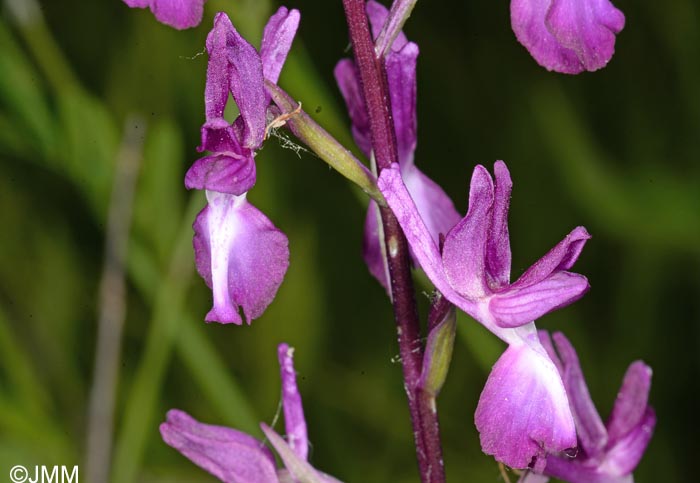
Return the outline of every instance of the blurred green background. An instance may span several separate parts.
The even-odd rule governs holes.
[[[360,251],[365,200],[317,158],[283,149],[273,138],[258,155],[258,183],[248,198],[290,237],[291,267],[272,307],[250,326],[204,325],[211,295],[193,269],[190,226],[205,197],[183,189],[183,173],[197,157],[207,59],[202,47],[214,13],[225,9],[245,36],[256,44],[275,3],[263,0],[209,0],[201,26],[181,33],[157,23],[149,11],[128,9],[121,1],[42,0],[34,12],[28,0],[4,0],[0,22],[0,475],[16,464],[80,465],[83,479],[89,392],[92,380],[108,207],[119,153],[127,143],[140,161],[128,247],[126,317],[119,365],[112,476],[113,483],[215,481],[161,441],[157,428],[169,408],[182,408],[204,422],[230,425],[259,434],[258,421],[273,422],[280,399],[275,346],[282,340],[297,348],[296,363],[311,436],[313,465],[348,482],[418,482],[391,310],[385,295],[363,265]],[[514,278],[576,225],[584,224],[593,235],[575,269],[590,278],[592,289],[582,301],[541,319],[539,327],[564,331],[577,347],[594,400],[605,418],[629,362],[641,358],[654,368],[651,402],[659,415],[656,433],[635,475],[637,481],[692,481],[699,447],[697,433],[700,297],[700,9],[695,1],[617,2],[628,20],[610,65],[598,73],[570,77],[546,72],[534,62],[510,31],[508,2],[419,2],[405,32],[420,45],[418,166],[446,189],[462,212],[466,209],[468,180],[474,164],[506,159],[515,183],[510,220]],[[497,465],[480,451],[472,416],[489,369],[503,349],[501,342],[461,315],[453,365],[439,402],[447,472],[451,481],[500,481]],[[350,53],[340,0],[298,0],[285,3],[302,11],[301,31],[280,82],[322,124],[350,147],[349,124],[331,74],[334,63]],[[8,5],[21,6],[19,18]]]

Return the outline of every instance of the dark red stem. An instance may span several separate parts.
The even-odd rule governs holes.
[[[393,213],[386,207],[380,210],[382,220],[390,279],[392,301],[397,329],[400,354],[403,368],[404,386],[407,394],[421,479],[425,483],[443,483],[445,479],[437,413],[433,400],[424,396],[418,388],[422,364],[423,351],[420,339],[420,327],[410,266],[410,258],[407,241]],[[397,148],[390,104],[387,78],[383,60],[377,58],[365,10],[365,0],[343,0],[349,31],[370,123],[372,146],[379,172],[398,161]]]

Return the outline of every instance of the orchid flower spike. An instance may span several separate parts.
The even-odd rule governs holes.
[[[569,74],[577,74],[584,71],[593,71],[603,68],[613,56],[616,36],[625,26],[625,16],[608,0],[511,0],[510,8],[512,28],[518,40],[530,53],[538,63],[549,70]]]
[[[308,442],[301,397],[298,391],[293,363],[293,349],[286,344],[279,344],[278,349],[282,386],[282,403],[287,441],[262,422],[261,427],[267,439],[280,456],[285,468],[277,468],[273,454],[263,442],[243,432],[230,428],[200,423],[184,412],[176,409],[170,410],[160,428],[163,440],[193,462],[225,483],[285,483],[291,481],[314,483],[340,483],[337,479],[316,470],[307,462]]]
[[[391,106],[402,178],[415,202],[422,217],[436,243],[440,234],[445,234],[456,224],[460,217],[452,202],[440,187],[417,168],[414,163],[414,153],[417,141],[416,96],[416,66],[419,50],[416,44],[409,41],[401,31],[385,57]],[[358,70],[353,60],[343,59],[336,65],[334,73],[349,112],[352,123],[352,131],[356,144],[369,159],[372,152],[369,119],[362,94]],[[384,244],[380,234],[381,227],[377,205],[372,200],[366,215],[363,246],[363,255],[371,274],[389,291],[388,268],[385,263]],[[367,4],[366,8],[375,40],[388,17],[389,11],[378,2],[371,0]]]
[[[241,308],[248,323],[261,315],[274,298],[288,268],[289,254],[287,237],[262,213],[247,201],[246,194],[256,182],[254,155],[263,142],[269,98],[264,87],[264,81],[277,82],[299,22],[299,12],[280,7],[265,27],[260,53],[242,38],[224,12],[217,15],[206,43],[209,59],[205,92],[206,121],[201,130],[202,143],[198,150],[212,153],[197,160],[187,172],[185,180],[186,187],[206,190],[208,204],[192,224],[195,232],[193,241],[197,270],[213,292],[213,308],[206,316],[205,321],[242,324]],[[222,117],[231,94],[241,113],[231,125]]]
[[[451,302],[474,318],[510,346],[495,364],[480,398],[475,417],[484,451],[512,468],[527,468],[534,457],[574,447],[576,443],[574,423],[560,375],[538,339],[534,320],[551,311],[569,304],[581,297],[589,287],[586,277],[567,271],[573,266],[589,236],[584,227],[577,227],[549,252],[532,266],[515,283],[510,283],[511,257],[507,220],[512,183],[506,165],[500,161],[494,165],[496,184],[483,166],[475,167],[471,183],[468,214],[446,235],[442,252],[429,231],[401,177],[399,167],[395,165],[381,173],[378,185],[401,225],[417,261],[438,290]]]
[[[521,479],[519,483],[545,483],[549,476],[573,483],[633,483],[632,473],[641,459],[652,436],[656,421],[655,412],[648,404],[652,369],[641,361],[635,361],[629,366],[607,423],[603,424],[589,393],[575,349],[562,333],[554,333],[551,339],[546,331],[540,331],[539,335],[541,342],[556,365],[564,381],[574,418],[578,435],[579,451],[574,457],[560,453],[546,455],[542,475],[528,471]]]
[[[179,30],[185,29],[197,26],[201,22],[203,14],[203,6],[206,0],[123,0],[130,8],[149,8],[159,22]]]

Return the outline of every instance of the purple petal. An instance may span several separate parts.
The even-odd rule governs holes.
[[[656,417],[654,411],[651,407],[647,407],[643,416],[636,427],[622,438],[616,441],[615,445],[607,451],[608,453],[602,465],[602,469],[607,473],[613,475],[628,475],[636,468],[644,453],[652,436],[656,423]]]
[[[201,158],[194,163],[186,173],[185,184],[187,189],[209,190],[236,195],[241,195],[247,192],[254,186],[256,179],[256,168],[252,156],[240,159],[224,154],[215,154]]]
[[[488,172],[482,165],[475,167],[471,181],[469,199],[469,209],[467,215],[446,235],[443,251],[443,264],[446,275],[453,289],[466,298],[473,300],[483,297],[490,292],[485,280],[485,260],[488,231],[493,213],[494,187],[492,179]]]
[[[534,320],[550,312],[568,305],[581,298],[589,289],[588,280],[584,276],[568,272],[555,272],[544,280],[535,284],[518,289],[509,288],[493,296],[489,302],[489,308],[498,326],[507,328],[518,327]]]
[[[435,244],[439,245],[440,234],[445,235],[459,222],[461,217],[451,200],[440,186],[428,177],[413,165],[406,167],[402,165],[401,170],[404,183],[419,212],[420,217],[424,222]]]
[[[306,460],[308,455],[308,447],[307,428],[303,410],[302,402],[296,381],[296,374],[293,363],[293,355],[294,349],[283,343],[278,346],[278,356],[280,367],[282,386],[282,403],[284,412],[285,426],[287,439],[289,446],[297,455],[301,459]]]
[[[250,436],[234,429],[200,423],[182,411],[170,410],[167,415],[165,423],[161,424],[160,431],[164,441],[202,468],[226,483],[270,483],[277,482],[274,457],[271,453],[261,442]]]
[[[369,19],[373,37],[376,40],[384,25],[389,15],[389,11],[385,6],[378,2],[373,0],[368,0],[366,7],[366,11]],[[408,42],[408,41],[404,33],[400,32],[396,38],[392,46],[392,50],[397,51],[402,49]]]
[[[540,65],[548,69],[563,73],[577,74],[585,70],[593,71],[605,66],[612,56],[614,51],[615,36],[624,26],[624,15],[607,0],[511,0],[511,23],[516,36]]]
[[[512,181],[507,167],[503,161],[498,161],[494,164],[495,184],[495,191],[492,222],[490,228],[486,251],[486,272],[489,287],[494,291],[509,284],[510,280],[511,258],[508,224],[508,213],[512,187]]]
[[[607,424],[607,428],[611,444],[622,438],[639,424],[647,409],[648,399],[651,383],[652,369],[641,361],[634,361],[629,367],[624,377],[622,385],[617,397]]]
[[[583,71],[584,67],[579,60],[575,52],[560,45],[554,36],[550,33],[545,24],[545,17],[550,6],[552,0],[511,0],[510,8],[511,16],[511,26],[518,40],[539,64],[547,69],[562,73],[577,74]]]
[[[349,59],[342,59],[336,66],[334,70],[334,75],[346,104],[347,109],[350,116],[352,128],[352,132],[355,142],[362,152],[369,158],[372,152],[370,123],[359,81],[359,74],[353,61]]]
[[[165,24],[180,30],[196,26],[201,22],[203,13],[203,6],[206,0],[123,0],[129,7],[136,8],[142,8],[149,7],[158,21]]]
[[[476,426],[480,433],[482,450],[508,466],[515,468],[527,468],[534,457],[542,457],[549,453],[561,451],[576,446],[576,433],[566,394],[560,376],[542,348],[533,348],[529,343],[510,345],[494,366],[479,400],[475,416]]]
[[[292,44],[300,21],[300,15],[299,11],[295,9],[289,10],[285,7],[280,7],[275,14],[271,16],[265,27],[261,44],[260,55],[262,61],[264,77],[272,83],[277,83],[280,73]]]
[[[544,472],[548,475],[557,479],[571,483],[634,483],[631,475],[626,475],[616,476],[608,474],[601,470],[598,465],[592,464],[586,464],[587,460],[579,461],[578,458],[572,458],[567,456],[549,455],[546,459],[546,465]]]
[[[222,118],[228,95],[230,91],[239,109],[243,127],[240,139],[243,147],[254,149],[262,145],[266,124],[266,115],[267,99],[265,94],[262,62],[257,50],[238,33],[225,13],[221,12],[215,16],[214,27],[207,38],[206,44],[210,59],[208,64],[205,98],[207,120]]]
[[[415,204],[402,180],[398,164],[394,163],[391,167],[382,170],[378,182],[378,186],[398,220],[410,246],[414,257],[436,288],[451,301],[457,304],[453,299],[460,299],[459,295],[454,292],[445,274],[441,257],[438,248],[419,213]]]
[[[590,71],[595,71],[605,66],[613,56],[616,36],[624,27],[625,18],[621,11],[615,8],[609,0],[552,0],[551,5],[544,21],[548,29],[562,47],[569,49],[575,52],[584,69]]]
[[[412,165],[414,152],[416,148],[417,136],[416,101],[417,97],[416,76],[416,65],[419,52],[418,46],[412,42],[407,44],[398,52],[393,52],[388,55],[385,62],[390,96],[392,115],[396,137],[399,162],[404,169]]]
[[[553,333],[553,339],[564,366],[563,379],[576,425],[577,432],[580,443],[586,454],[586,458],[598,458],[608,441],[608,434],[592,400],[581,369],[578,357],[573,347],[567,338],[561,332]]]
[[[570,269],[578,258],[587,240],[591,238],[584,227],[577,227],[545,255],[534,264],[514,283],[510,286],[509,290],[514,290],[533,285],[541,282],[548,278],[555,272]]]
[[[379,220],[379,214],[377,205],[374,201],[370,201],[365,220],[363,242],[363,258],[372,276],[382,285],[390,296],[389,273],[385,255],[384,240],[382,232],[383,228]]]
[[[189,189],[204,189],[237,195],[242,195],[254,186],[256,179],[256,170],[252,150],[240,147],[233,129],[223,118],[205,123],[202,129],[202,143],[198,151],[209,150],[215,154],[201,158],[194,163],[188,171],[185,178],[185,186]]]
[[[402,165],[401,170],[404,183],[418,210],[419,215],[425,224],[435,244],[438,245],[440,234],[446,234],[459,221],[460,217],[452,202],[439,185],[434,182],[421,172],[413,165],[406,167]],[[371,201],[365,222],[363,249],[364,258],[372,274],[389,293],[389,286],[388,269],[385,263],[384,250],[380,235],[381,225],[378,221],[379,216],[375,203]]]
[[[286,236],[271,223],[263,214],[247,201],[245,197],[207,191],[208,205],[197,217],[193,226],[195,233],[193,241],[197,269],[213,293],[213,307],[206,317],[206,321],[241,324],[242,320],[239,311],[241,307],[248,323],[261,315],[273,299],[288,267],[289,259],[288,242]]]

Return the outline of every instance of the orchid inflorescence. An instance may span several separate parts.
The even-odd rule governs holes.
[[[573,303],[590,289],[587,278],[571,271],[590,236],[584,227],[576,227],[516,280],[512,281],[508,214],[513,184],[505,162],[495,162],[492,176],[486,166],[476,165],[471,178],[466,215],[461,216],[444,190],[416,167],[414,156],[417,142],[416,66],[420,48],[400,31],[416,1],[396,0],[389,11],[375,0],[343,0],[355,57],[338,62],[334,74],[348,109],[355,143],[371,163],[371,171],[310,118],[277,83],[299,25],[300,13],[281,6],[264,28],[260,50],[244,39],[224,12],[217,13],[206,43],[208,62],[200,152],[209,152],[193,164],[184,178],[187,189],[206,190],[207,205],[193,222],[196,269],[212,291],[213,306],[204,319],[209,322],[248,324],[263,313],[274,298],[289,265],[288,239],[265,215],[247,201],[246,194],[256,183],[255,155],[265,141],[269,128],[285,125],[316,154],[372,196],[365,223],[364,259],[372,276],[386,289],[395,311],[404,366],[404,383],[408,396],[422,481],[445,481],[435,400],[444,382],[454,343],[455,307],[463,311],[508,345],[494,366],[478,401],[475,418],[483,451],[505,465],[522,471],[521,482],[532,483],[554,477],[577,483],[630,481],[651,437],[656,417],[648,402],[652,370],[639,360],[630,366],[608,422],[604,425],[591,400],[574,347],[561,333],[538,332],[534,322],[543,315]],[[263,423],[263,433],[285,466],[278,469],[274,456],[261,440],[233,429],[199,423],[181,410],[171,410],[161,428],[163,440],[223,482],[337,482],[309,464],[307,430],[292,361],[292,349],[283,343],[279,347],[286,440]],[[511,0],[511,22],[516,36],[541,66],[558,72],[573,74],[603,68],[613,56],[615,38],[624,26],[625,16],[607,0]],[[159,21],[179,29],[196,26],[201,20],[205,0],[123,0],[131,7],[149,7]],[[421,269],[436,289],[425,344],[421,344],[412,290],[409,265]],[[240,112],[231,123],[223,117],[230,96]]]

